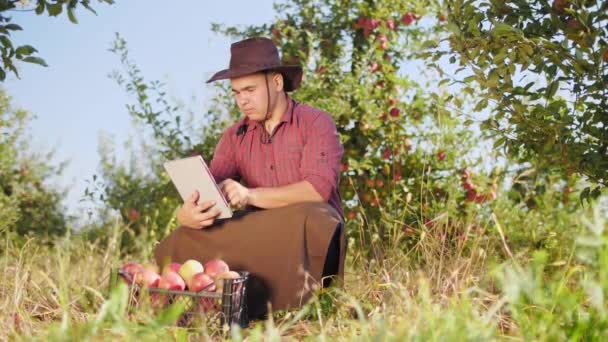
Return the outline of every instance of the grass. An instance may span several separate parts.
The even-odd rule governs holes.
[[[119,257],[118,243],[129,228],[118,223],[109,227],[106,242],[93,242],[74,236],[58,239],[53,247],[32,239],[19,246],[5,235],[0,266],[3,276],[0,281],[0,340],[174,340],[181,341],[214,339],[255,340],[380,340],[384,341],[421,340],[516,340],[591,339],[608,330],[604,294],[608,287],[605,272],[608,267],[605,233],[606,221],[598,209],[580,208],[576,212],[541,222],[537,221],[539,213],[515,211],[505,202],[498,201],[492,206],[490,215],[481,215],[483,208],[468,218],[452,219],[448,212],[437,215],[437,219],[415,227],[415,235],[404,235],[394,239],[389,246],[376,241],[372,249],[384,252],[372,260],[355,239],[350,241],[345,287],[321,290],[303,309],[273,313],[266,321],[252,322],[248,328],[223,332],[202,327],[189,329],[174,327],[179,308],[172,308],[157,316],[142,313],[130,318],[126,313],[126,289],[118,288],[108,296],[109,270],[127,259],[143,260],[144,255]],[[557,246],[535,253],[536,240],[527,241],[516,232],[530,237],[531,230],[545,237],[547,246]],[[361,223],[352,227],[353,231],[376,228]],[[520,227],[524,222],[535,222],[536,226]],[[577,236],[582,247],[574,248]],[[545,209],[556,214],[561,208]],[[589,258],[575,258],[575,252]],[[603,243],[591,246],[594,239]],[[587,318],[575,312],[587,312]]]

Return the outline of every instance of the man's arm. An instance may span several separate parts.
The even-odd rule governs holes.
[[[309,131],[313,132],[304,148],[300,170],[302,174],[303,180],[295,183],[280,187],[248,189],[239,183],[231,179],[227,179],[219,185],[230,203],[235,206],[252,205],[263,209],[276,208],[302,202],[327,202],[338,185],[339,169],[343,151],[335,125],[329,114],[323,113],[317,117]]]
[[[255,188],[249,190],[249,204],[257,207],[266,209],[282,207],[292,204],[303,202],[323,202],[324,200],[321,196],[308,181],[301,181],[299,182],[280,187],[266,188]]]

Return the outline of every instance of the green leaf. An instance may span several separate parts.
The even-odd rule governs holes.
[[[4,69],[0,67],[0,81],[4,81],[6,77],[6,74],[4,70],[2,70]]]
[[[550,83],[546,90],[546,98],[553,98],[557,91],[559,87],[559,80],[558,82],[557,80]]]
[[[45,2],[43,1],[39,1],[37,7],[36,6],[35,12],[37,15],[41,15],[44,12],[45,8]]]
[[[20,25],[14,24],[8,24],[4,26],[7,30],[15,31],[19,31],[23,30]]]
[[[67,10],[68,17],[71,22],[75,24],[78,24],[78,22],[74,12],[74,9],[70,7]]]
[[[56,3],[54,4],[49,4],[47,8],[47,11],[50,16],[57,16],[62,13],[63,7],[62,3]]]
[[[29,45],[25,45],[21,46],[16,49],[16,53],[19,59],[19,55],[30,55],[33,53],[37,52],[37,50],[33,47]]]
[[[25,58],[24,57],[23,61],[26,62],[40,65],[46,67],[48,67],[47,63],[42,59],[43,58],[30,56]]]
[[[502,36],[510,34],[513,30],[512,26],[502,23],[496,23],[495,26],[496,27],[492,30],[496,35],[501,36]]]

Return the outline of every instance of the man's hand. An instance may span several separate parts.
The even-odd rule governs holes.
[[[241,207],[245,206],[249,204],[251,200],[251,194],[250,190],[239,183],[231,179],[226,179],[219,184],[221,190],[224,194],[229,203],[233,206],[237,207]]]
[[[199,197],[198,191],[195,191],[184,203],[177,213],[177,220],[179,224],[194,229],[201,229],[212,225],[221,212],[219,208],[215,207],[215,202],[210,200],[198,205],[197,204]]]

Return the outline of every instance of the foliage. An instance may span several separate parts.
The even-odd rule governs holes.
[[[476,111],[485,111],[490,114],[483,124],[484,129],[498,137],[495,145],[517,161],[531,163],[544,172],[558,172],[565,180],[574,174],[584,175],[590,182],[589,187],[581,193],[583,198],[597,197],[608,182],[608,93],[608,5],[607,1],[547,0],[529,1],[446,1],[449,14],[449,35],[443,40],[444,44],[435,44],[434,60],[449,56],[449,61],[456,66],[458,77],[452,82],[465,85],[463,91],[477,98]]]
[[[63,235],[67,229],[67,218],[60,203],[65,193],[46,184],[49,177],[61,174],[63,165],[54,166],[46,161],[52,160],[52,154],[34,153],[27,144],[26,126],[31,116],[27,111],[10,107],[10,98],[3,89],[0,93],[0,230],[4,233],[17,238],[30,234],[41,236]]]
[[[43,66],[47,66],[46,62],[40,57],[36,55],[37,49],[30,45],[15,46],[11,38],[11,32],[23,30],[21,26],[11,22],[11,18],[7,13],[17,11],[33,11],[38,15],[42,15],[46,12],[49,16],[58,16],[65,10],[69,19],[72,23],[77,24],[75,12],[78,6],[82,6],[93,13],[97,13],[91,6],[91,0],[54,0],[50,1],[44,0],[0,0],[0,40],[2,55],[2,63],[3,67],[0,67],[0,81],[4,81],[6,77],[6,72],[9,71],[19,78],[19,74],[14,62],[19,61],[36,64]],[[115,0],[96,0],[108,4],[113,4]]]

